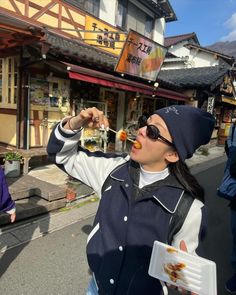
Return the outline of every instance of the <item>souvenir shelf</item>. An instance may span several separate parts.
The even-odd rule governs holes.
[[[105,131],[100,130],[91,128],[87,128],[83,129],[81,137],[81,145],[91,151],[102,151],[106,152],[107,148],[107,132]]]
[[[82,130],[81,139],[81,145],[91,151],[97,151],[99,150],[105,152],[107,151],[107,132],[103,130],[100,130],[96,128],[85,128]],[[83,99],[81,99],[81,104],[80,102],[79,109],[81,109],[96,106],[98,109],[103,110],[104,114],[107,115],[107,108],[106,103],[102,102],[94,101],[83,101]]]

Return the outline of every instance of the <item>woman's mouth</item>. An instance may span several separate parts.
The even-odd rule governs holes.
[[[142,148],[142,144],[137,140],[136,139],[133,145],[134,148],[137,149],[141,149]]]

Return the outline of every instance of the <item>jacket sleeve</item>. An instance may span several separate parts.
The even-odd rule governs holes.
[[[12,211],[10,210],[15,209],[15,202],[13,201],[9,192],[8,185],[6,181],[6,178],[3,170],[0,166],[0,211],[3,212]]]
[[[99,151],[95,152],[91,152],[86,149],[82,148],[79,144],[81,134],[76,132],[76,134],[72,131],[63,128],[62,122],[55,127],[50,136],[49,142],[47,147],[47,151],[50,159],[60,168],[73,177],[76,178],[92,188],[96,191],[100,197],[101,193],[101,189],[103,184],[105,180],[109,174],[114,168],[128,160],[128,155],[121,155],[110,153],[104,153]]]
[[[188,251],[188,253],[195,254],[196,254],[199,246],[199,242],[204,238],[206,231],[206,217],[205,208],[202,202],[196,199],[195,199],[192,204],[183,225],[178,233],[173,237],[172,246],[179,248],[181,240],[184,240],[186,244]]]

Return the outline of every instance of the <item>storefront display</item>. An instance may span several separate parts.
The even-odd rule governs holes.
[[[81,140],[81,145],[91,151],[96,151],[100,150],[106,152],[107,150],[107,133],[106,131],[92,128],[84,128],[82,132],[80,140]],[[105,116],[107,116],[107,105],[105,102],[85,100],[81,99],[77,106],[77,115],[82,109],[90,107],[96,107],[104,112]]]
[[[30,147],[34,147],[47,146],[48,138],[53,127],[56,123],[69,114],[70,110],[69,99],[70,81],[66,79],[57,78],[50,75],[46,77],[43,75],[39,74],[32,77],[30,81],[30,113],[29,117],[30,131]]]
[[[106,131],[104,131],[92,128],[84,128],[82,132],[81,139],[81,145],[91,151],[97,151],[101,150],[105,152],[106,152],[106,148],[107,144],[105,138],[106,140]]]

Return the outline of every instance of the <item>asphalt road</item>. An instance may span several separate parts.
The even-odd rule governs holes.
[[[83,221],[78,222],[63,229],[7,251],[0,258],[0,268],[5,265],[2,276],[0,280],[0,294],[13,295],[84,295],[89,278],[89,274],[85,254],[85,250],[86,238],[91,229],[92,217]],[[224,164],[217,164],[217,165],[197,174],[197,177],[205,189],[206,195],[206,204],[208,208],[208,233],[205,241],[203,245],[203,256],[213,260],[217,263],[218,289],[218,295],[225,295],[229,294],[224,290],[224,282],[231,274],[231,270],[229,261],[231,248],[231,238],[229,226],[229,209],[226,201],[216,196],[216,189],[222,177]]]

